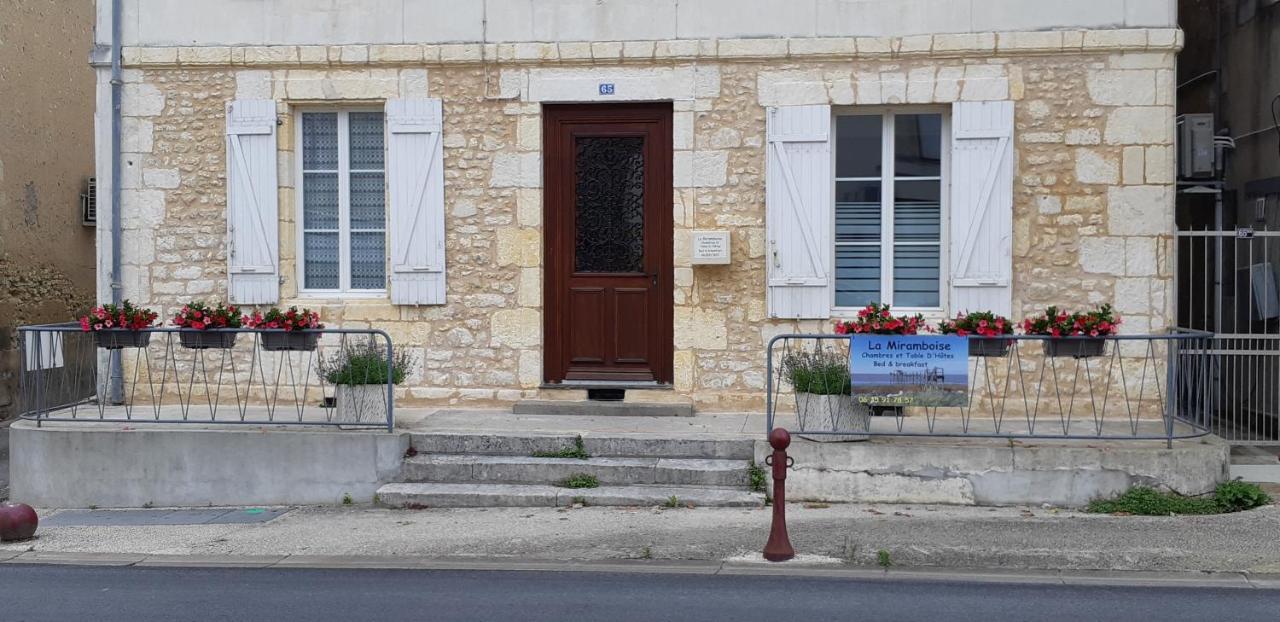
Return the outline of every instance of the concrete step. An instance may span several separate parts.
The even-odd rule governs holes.
[[[549,400],[523,400],[513,404],[512,413],[519,415],[571,415],[594,416],[647,416],[670,417],[693,417],[694,411],[692,403],[632,402]]]
[[[541,485],[421,483],[392,483],[381,486],[377,493],[378,501],[384,506],[398,508],[489,507],[544,507],[569,506],[581,501],[590,506],[658,506],[670,503],[672,496],[680,507],[758,507],[764,504],[764,495],[740,490],[670,486],[606,486],[590,489],[572,489]]]
[[[595,457],[585,460],[569,458],[546,458],[465,454],[420,454],[403,461],[400,480],[409,482],[555,484],[577,474],[591,474],[602,484],[617,485],[670,485],[744,487],[749,486],[749,462],[742,460],[671,458]]]
[[[537,452],[552,452],[575,447],[576,437],[581,436],[586,452],[594,457],[621,457],[696,458],[750,460],[754,454],[754,441],[750,439],[689,436],[674,438],[652,435],[617,433],[585,433],[581,434],[512,432],[445,432],[411,433],[411,443],[416,451],[423,454],[473,454],[529,456]]]

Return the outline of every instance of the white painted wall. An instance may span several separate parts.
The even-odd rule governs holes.
[[[170,46],[303,44],[649,40],[707,38],[870,36],[1027,30],[1176,27],[1176,0],[119,0],[125,4],[124,44],[134,46]],[[97,0],[99,7],[99,42],[109,42],[109,0]]]

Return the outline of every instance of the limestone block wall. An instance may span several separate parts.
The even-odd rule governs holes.
[[[607,80],[637,100],[671,100],[674,108],[675,394],[707,411],[761,408],[765,383],[764,344],[776,333],[827,329],[826,321],[775,321],[765,316],[764,106],[827,103],[837,106],[943,104],[961,100],[1013,100],[1016,113],[1014,308],[1019,317],[1052,304],[1075,306],[1112,301],[1124,316],[1126,333],[1162,330],[1172,322],[1174,58],[1182,33],[1170,29],[966,34],[871,38],[701,40],[571,43],[160,48],[126,48],[124,213],[126,295],[169,313],[188,300],[226,296],[224,106],[229,99],[270,97],[279,103],[282,303],[316,307],[331,326],[382,328],[417,355],[421,367],[401,392],[408,404],[484,404],[538,396],[542,361],[541,104],[599,99],[595,84]],[[384,300],[317,299],[297,295],[292,112],[299,106],[341,103],[375,105],[393,95],[443,98],[448,280],[448,304],[434,307],[397,307]],[[694,267],[689,260],[688,233],[695,228],[726,229],[732,233],[732,264]]]

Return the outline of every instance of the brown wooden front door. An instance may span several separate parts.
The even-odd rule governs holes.
[[[545,380],[554,383],[566,381],[672,381],[672,110],[670,104],[599,104],[595,105],[548,105],[544,107],[545,298]]]

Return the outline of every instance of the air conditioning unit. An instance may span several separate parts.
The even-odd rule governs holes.
[[[1179,177],[1183,179],[1199,179],[1214,178],[1217,172],[1216,159],[1217,152],[1214,139],[1214,116],[1210,113],[1197,113],[1178,116],[1178,155]]]
[[[85,192],[81,194],[81,220],[83,226],[96,227],[97,194],[96,181],[96,177],[89,177],[86,183],[86,188]]]

